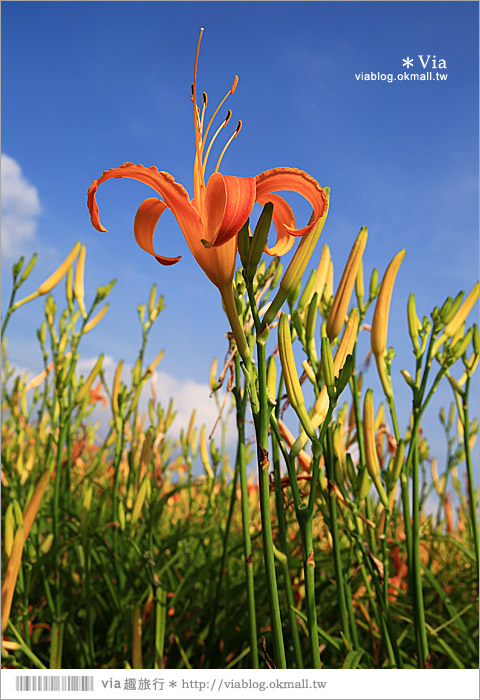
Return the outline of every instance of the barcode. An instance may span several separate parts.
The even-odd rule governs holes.
[[[16,691],[22,691],[26,692],[37,691],[46,691],[50,692],[57,691],[94,691],[94,676],[16,676]]]

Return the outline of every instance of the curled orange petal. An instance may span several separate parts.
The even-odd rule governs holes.
[[[176,182],[172,175],[163,171],[159,171],[155,166],[147,167],[127,162],[119,167],[105,171],[99,179],[93,182],[88,191],[87,203],[91,218],[92,225],[99,231],[103,232],[107,231],[100,222],[98,206],[96,202],[96,192],[101,183],[113,178],[130,178],[143,183],[153,188],[164,200],[166,205],[174,215],[187,240],[193,236],[198,236],[199,232],[204,231],[204,224],[199,213],[190,201],[188,193],[182,185]]]
[[[292,191],[301,195],[313,206],[313,214],[308,225],[300,229],[296,229],[286,226],[291,236],[304,236],[313,230],[320,219],[328,209],[328,201],[325,192],[316,180],[304,171],[286,167],[279,167],[264,172],[256,176],[256,200],[263,199],[271,193],[279,191]]]
[[[277,240],[275,244],[272,248],[265,247],[265,252],[272,256],[281,256],[288,252],[294,244],[294,239],[291,234],[291,230],[296,228],[296,223],[292,209],[283,197],[270,192],[268,195],[260,196],[256,195],[256,201],[263,206],[268,202],[273,203],[273,213],[272,218],[277,234]]]
[[[139,246],[148,253],[154,256],[159,263],[166,266],[175,264],[180,260],[181,256],[173,258],[158,255],[153,248],[153,237],[158,220],[167,207],[166,203],[156,198],[148,198],[139,206],[134,222],[134,236]]]

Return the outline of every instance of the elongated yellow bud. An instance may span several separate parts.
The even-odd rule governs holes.
[[[196,410],[195,408],[192,412],[187,432],[186,440],[188,445],[192,445],[193,441],[194,427],[196,415]]]
[[[50,471],[46,470],[39,480],[31,497],[27,504],[23,513],[23,527],[25,540],[27,538],[34,521],[37,514],[46,490],[50,480]]]
[[[409,334],[412,340],[413,345],[416,352],[419,352],[420,348],[418,337],[420,331],[422,327],[422,325],[417,317],[415,300],[415,296],[412,292],[409,297],[408,304],[408,322]]]
[[[274,357],[270,357],[267,364],[267,397],[272,404],[276,403],[277,382],[276,365]]]
[[[120,528],[123,532],[124,529],[125,531],[126,521],[125,509],[122,501],[120,501],[118,505],[118,516]]]
[[[478,299],[479,295],[479,283],[477,282],[472,289],[454,316],[444,329],[443,333],[447,338],[452,338],[465,320]]]
[[[38,287],[36,291],[20,300],[13,305],[11,309],[13,311],[17,309],[26,303],[35,299],[40,296],[48,293],[59,283],[73,263],[80,247],[80,242],[77,242],[69,255],[66,259],[53,274]],[[67,291],[67,298],[68,296],[68,289]]]
[[[436,341],[433,347],[432,354],[435,354],[440,346],[449,338],[454,338],[459,331],[479,297],[479,283],[477,282],[456,312],[443,331],[441,335]]]
[[[460,358],[465,352],[470,344],[472,340],[473,334],[473,328],[470,328],[465,335],[454,343],[452,341],[452,352],[456,359]]]
[[[84,533],[90,510],[91,506],[92,499],[93,493],[93,484],[90,484],[85,491],[83,500],[81,513],[80,518],[80,532]]]
[[[212,467],[210,463],[207,446],[206,437],[206,429],[205,425],[202,425],[200,435],[200,454],[202,463],[209,478],[213,479],[214,475]]]
[[[455,392],[459,394],[459,396],[464,396],[465,392],[460,383],[453,377],[449,374],[447,374],[447,378],[454,391]]]
[[[149,317],[151,317],[155,307],[156,299],[156,285],[155,283],[152,287],[150,294],[149,299],[148,307]]]
[[[403,439],[400,439],[398,443],[396,452],[391,465],[390,475],[392,488],[398,480],[402,471],[403,466],[404,462],[405,448],[405,443]]]
[[[306,314],[305,331],[306,350],[309,357],[313,359],[314,363],[318,363],[315,341],[315,329],[318,310],[318,293],[315,292],[309,303]]]
[[[84,383],[80,388],[77,393],[75,400],[78,403],[80,403],[87,398],[89,392],[95,379],[101,370],[104,357],[102,353],[98,358],[96,362],[89,375]]]
[[[285,385],[290,404],[299,418],[306,433],[313,439],[315,435],[310,419],[306,411],[303,394],[296,368],[288,319],[286,314],[282,313],[280,317],[280,321],[278,329],[278,345]]]
[[[297,310],[300,312],[304,310],[312,296],[313,292],[316,275],[316,272],[313,270],[301,295],[297,305]]]
[[[343,326],[350,302],[351,296],[367,240],[367,228],[363,226],[353,246],[349,257],[346,264],[331,308],[328,316],[326,329],[328,338],[332,340],[338,336]]]
[[[217,366],[218,361],[217,357],[214,357],[212,361],[211,367],[210,369],[209,384],[210,390],[213,391],[218,387],[218,383],[216,378]]]
[[[368,389],[365,395],[364,402],[363,428],[365,448],[366,467],[372,479],[374,479],[379,476],[380,470],[376,448],[374,424],[374,416],[372,390]]]
[[[456,333],[452,336],[451,341],[451,347],[453,348],[455,345],[459,340],[464,338],[465,330],[465,322],[461,324]]]
[[[325,386],[328,394],[331,399],[335,396],[335,379],[333,358],[331,353],[330,342],[327,337],[322,337],[321,342],[321,370]]]
[[[415,381],[414,380],[410,374],[406,369],[401,369],[401,373],[407,384],[414,390],[416,387]]]
[[[152,453],[153,430],[151,426],[146,432],[144,441],[142,447],[140,459],[140,466],[139,470],[138,483],[140,483],[147,473],[148,469],[148,465],[150,464]]]
[[[14,592],[22,557],[24,544],[24,535],[23,526],[19,526],[15,535],[10,556],[8,562],[1,591],[1,633],[4,633],[8,624]]]
[[[303,236],[291,261],[281,280],[279,289],[264,317],[263,321],[263,325],[268,325],[272,323],[284,302],[296,288],[300,282],[304,272],[318,241],[327,217],[328,213],[330,198],[330,187],[323,188],[328,201],[328,207],[323,217],[319,220],[317,225],[314,230],[307,235]]]
[[[73,271],[72,266],[67,270],[66,283],[66,295],[67,303],[69,310],[73,313],[74,308],[73,305]]]
[[[312,292],[312,297],[316,292],[318,295],[318,300],[320,301],[323,295],[324,288],[327,280],[327,276],[329,265],[331,258],[329,247],[325,244],[323,247],[322,252],[317,270],[314,284]]]
[[[54,533],[48,533],[45,538],[40,547],[41,553],[46,554],[50,550],[54,540]]]
[[[357,338],[359,322],[359,314],[357,309],[353,309],[348,320],[341,340],[336,352],[333,364],[335,377],[338,378],[340,371],[345,364],[347,356],[352,354]],[[328,411],[329,399],[326,387],[323,387],[317,399],[314,409],[314,413],[312,419],[312,423],[315,429],[323,422]]]
[[[357,275],[355,281],[356,294],[359,307],[362,312],[364,309],[364,302],[363,304],[364,296],[364,284],[363,265],[361,259],[358,268]]]
[[[371,330],[371,348],[375,357],[381,357],[386,350],[387,344],[388,320],[392,293],[395,280],[397,273],[406,251],[402,250],[393,258],[386,271],[382,281],[380,290],[376,304]]]
[[[431,461],[431,465],[432,479],[436,490],[439,496],[442,497],[445,489],[446,477],[444,473],[440,480],[438,476],[437,465],[437,459],[433,458]]]
[[[82,245],[80,249],[75,272],[74,287],[73,289],[75,298],[79,306],[83,318],[87,317],[84,301],[84,273],[86,250],[85,245]]]
[[[375,432],[379,430],[381,425],[385,422],[385,404],[383,403],[382,402],[378,408],[377,415],[375,419],[374,428]]]
[[[148,476],[145,476],[142,482],[138,491],[137,497],[132,511],[131,521],[131,525],[135,524],[139,518],[143,507],[147,491],[149,481]]]
[[[87,333],[93,329],[100,321],[105,315],[109,307],[108,302],[96,315],[96,316],[87,323],[84,328],[83,333]]]
[[[146,374],[152,374],[163,357],[164,353],[164,350],[162,349],[155,358],[146,369]]]
[[[365,450],[365,458],[367,470],[375,486],[383,505],[388,509],[389,503],[386,493],[380,480],[380,468],[376,449],[374,423],[374,416],[372,390],[368,389],[365,395],[364,403],[363,430]]]
[[[317,378],[315,374],[311,365],[310,365],[308,360],[304,360],[303,362],[302,360],[302,366],[308,378],[314,386],[316,386],[317,380]]]
[[[332,298],[333,294],[334,272],[332,259],[330,259],[328,265],[326,283],[324,293],[324,297],[327,302]]]
[[[338,422],[333,426],[332,436],[332,440],[334,453],[337,458],[340,469],[345,475],[346,464],[347,460],[342,427]]]
[[[122,371],[123,367],[123,360],[120,360],[117,366],[114,377],[112,389],[111,402],[111,407],[114,415],[118,410],[118,396],[120,387]]]
[[[43,295],[49,293],[63,278],[77,256],[81,246],[81,242],[77,242],[70,253],[64,261],[51,276],[40,285],[37,290],[37,295]]]
[[[5,515],[4,526],[3,530],[4,542],[4,552],[7,557],[10,557],[13,545],[14,538],[15,522],[13,507],[12,503],[10,503],[7,508]]]

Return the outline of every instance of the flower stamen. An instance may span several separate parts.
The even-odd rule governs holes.
[[[219,158],[214,172],[218,172],[221,162],[226,151],[231,142],[237,137],[242,127],[242,122],[240,119],[239,121],[236,128],[234,132],[230,138],[227,142],[221,153]]]
[[[210,142],[207,151],[203,160],[203,166],[202,168],[203,174],[205,177],[205,172],[208,159],[212,146],[215,140],[222,129],[226,126],[230,119],[232,114],[231,110],[228,110],[227,114],[224,120],[215,133]]]
[[[202,132],[199,111],[197,104],[196,88],[197,78],[197,69],[200,46],[204,28],[201,28],[197,46],[194,67],[193,82],[191,88],[191,98],[194,108],[194,124],[196,148],[196,156],[194,166],[194,184],[195,198],[197,198],[200,203],[201,200],[201,191],[205,186],[201,164],[201,148]]]
[[[209,122],[203,137],[203,145],[205,144],[208,134],[213,122],[219,111],[223,105],[230,95],[234,94],[239,80],[237,75],[235,75],[234,81],[231,88],[221,101],[216,109]]]

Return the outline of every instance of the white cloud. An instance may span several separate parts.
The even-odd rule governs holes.
[[[24,253],[30,253],[32,244],[35,240],[35,236],[37,225],[37,220],[42,211],[38,191],[23,175],[20,165],[11,157],[2,153],[1,158],[1,189],[2,227],[1,246],[3,255],[8,259],[13,259]]]

